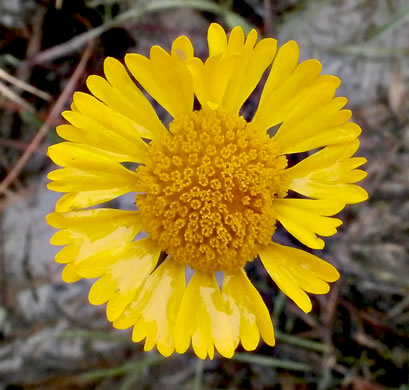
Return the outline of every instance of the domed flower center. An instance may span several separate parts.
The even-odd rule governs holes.
[[[169,123],[169,135],[151,142],[148,161],[136,170],[144,194],[136,197],[145,230],[173,260],[201,271],[219,271],[237,269],[257,257],[258,246],[268,244],[275,229],[275,218],[273,199],[285,196],[285,189],[282,185],[287,159],[279,154],[278,145],[263,131],[248,123],[241,117],[218,110],[203,109]]]

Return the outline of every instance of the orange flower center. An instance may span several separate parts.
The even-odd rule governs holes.
[[[151,142],[148,161],[137,169],[138,178],[143,192],[136,200],[140,211],[144,229],[174,261],[188,265],[194,269],[209,272],[238,269],[257,256],[259,246],[268,244],[275,230],[274,198],[280,198],[286,195],[282,185],[287,159],[279,155],[279,145],[272,141],[265,131],[261,131],[242,117],[217,110],[202,109],[170,123],[168,135]]]

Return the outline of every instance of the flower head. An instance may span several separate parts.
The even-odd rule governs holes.
[[[49,157],[62,168],[49,173],[50,189],[65,193],[47,219],[50,225],[60,229],[51,239],[52,244],[65,246],[56,256],[57,262],[66,264],[62,276],[67,283],[84,278],[98,278],[89,291],[91,304],[107,303],[107,317],[117,329],[133,328],[132,339],[137,342],[145,339],[145,351],[156,347],[165,356],[186,351],[190,344],[200,358],[213,357],[215,348],[222,356],[231,357],[240,342],[246,350],[254,350],[262,337],[267,344],[274,345],[273,327],[269,313],[261,297],[246,275],[244,266],[259,256],[266,270],[281,290],[306,312],[311,311],[311,301],[306,293],[324,294],[339,275],[334,267],[314,255],[302,250],[280,245],[272,240],[278,221],[300,242],[312,249],[323,249],[324,241],[317,236],[332,236],[342,222],[332,217],[348,204],[364,201],[368,194],[354,183],[364,178],[367,173],[356,168],[365,163],[365,158],[352,157],[358,148],[360,127],[349,121],[352,112],[343,108],[348,99],[334,96],[341,81],[335,76],[321,75],[321,63],[313,59],[299,63],[299,48],[292,40],[277,50],[275,39],[258,39],[254,29],[245,37],[240,27],[234,28],[228,38],[220,25],[212,23],[208,32],[209,56],[205,62],[194,56],[193,46],[186,36],[174,40],[170,53],[157,46],[152,47],[149,59],[136,53],[125,56],[126,69],[118,60],[107,58],[104,64],[105,78],[91,75],[86,82],[91,94],[75,93],[71,110],[62,114],[70,124],[57,127],[58,134],[68,141],[49,147]],[[240,110],[266,71],[267,77],[256,112],[252,118],[240,117]],[[129,211],[91,207],[111,200],[129,192],[136,192],[136,209]],[[132,80],[128,71],[140,84],[173,118],[168,127],[164,125],[145,96]],[[286,155],[315,151],[296,165],[289,167]],[[122,163],[137,163],[136,170],[127,169]],[[278,129],[272,136],[268,130],[278,125]],[[201,106],[193,109],[195,96]],[[138,239],[139,232],[145,232],[146,238]]]

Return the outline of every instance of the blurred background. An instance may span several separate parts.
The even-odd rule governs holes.
[[[354,390],[409,389],[409,101],[407,97],[409,70],[409,0],[19,0],[0,0],[0,390],[37,389],[203,389],[349,389]],[[46,156],[47,146],[59,141],[54,128],[63,122],[60,113],[69,107],[73,90],[86,90],[85,81],[88,74],[102,74],[103,60],[108,55],[122,60],[126,52],[148,53],[151,46],[157,43],[168,50],[173,39],[185,33],[192,39],[199,57],[207,56],[206,33],[209,23],[219,21],[227,30],[236,25],[257,29],[264,37],[276,37],[281,44],[293,38],[300,44],[302,59],[313,57],[322,60],[324,72],[341,76],[343,83],[338,94],[347,96],[356,121],[363,129],[359,155],[367,157],[368,177],[363,184],[370,194],[370,200],[362,204],[347,207],[340,217],[345,221],[340,233],[328,241],[322,256],[338,268],[343,276],[326,296],[313,296],[313,313],[306,315],[282,295],[256,260],[246,268],[271,311],[277,335],[277,346],[271,349],[263,344],[253,353],[246,353],[240,348],[232,361],[216,356],[213,361],[201,361],[192,354],[178,355],[165,359],[155,352],[143,353],[143,345],[131,343],[130,332],[113,330],[105,318],[105,307],[91,307],[87,299],[90,280],[67,285],[60,280],[62,267],[52,260],[57,250],[47,243],[54,230],[45,224],[44,216],[52,211],[59,194],[46,190],[46,173],[54,168]],[[294,246],[300,245],[283,232],[278,232],[279,239]],[[253,112],[258,98],[251,98],[245,109],[246,114]],[[118,206],[132,207],[133,196],[117,201]]]

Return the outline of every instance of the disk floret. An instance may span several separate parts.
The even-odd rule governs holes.
[[[176,261],[202,271],[218,271],[238,269],[257,256],[259,246],[268,244],[275,229],[275,219],[273,201],[286,195],[283,185],[285,168],[287,164],[286,158],[279,155],[278,145],[265,133],[241,117],[218,110],[201,109],[170,123],[168,135],[151,142],[148,161],[136,170],[144,195],[138,195],[137,202],[145,229],[150,236],[159,243],[160,247]]]

